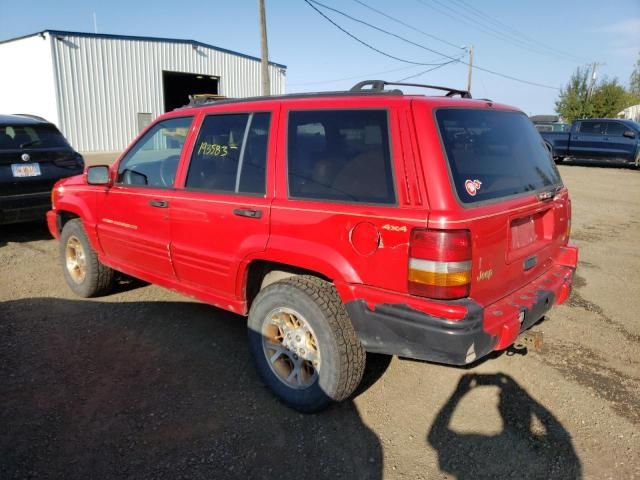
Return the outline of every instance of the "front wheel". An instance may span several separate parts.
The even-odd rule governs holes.
[[[251,306],[248,323],[249,345],[258,371],[263,381],[284,403],[302,412],[315,412],[323,409],[332,402],[345,400],[352,394],[361,381],[365,364],[365,352],[357,337],[347,313],[334,287],[330,283],[312,276],[295,276],[269,285],[259,293]]]
[[[81,222],[78,218],[67,222],[62,229],[60,241],[60,256],[66,282],[73,292],[82,297],[88,298],[105,294],[111,289],[114,279],[114,270],[100,263],[95,252],[89,242]]]

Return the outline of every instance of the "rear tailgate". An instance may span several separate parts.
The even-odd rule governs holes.
[[[570,211],[570,203],[565,189],[550,200],[540,201],[535,197],[529,199],[521,206],[483,218],[470,219],[465,226],[472,231],[473,252],[471,296],[481,304],[488,305],[502,298],[530,282],[552,266],[554,257],[562,246],[566,244]]]
[[[519,112],[482,109],[443,108],[436,111],[436,123],[439,130],[454,194],[452,198],[456,205],[450,205],[446,214],[433,213],[429,220],[430,227],[465,229],[470,230],[472,239],[472,273],[471,298],[484,305],[491,304],[525,285],[551,267],[554,256],[567,241],[570,207],[567,191],[563,186],[558,172],[540,136],[526,116]],[[457,218],[451,218],[452,209]]]
[[[58,179],[79,173],[82,167],[82,159],[70,147],[56,149],[16,149],[0,151],[0,196],[25,194],[49,191],[53,185]]]

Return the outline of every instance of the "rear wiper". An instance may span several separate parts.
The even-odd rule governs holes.
[[[544,201],[552,199],[562,188],[562,186],[557,186],[552,189],[538,193],[536,198],[540,201]]]
[[[37,139],[38,140],[34,140],[20,144],[20,148],[24,148],[35,145],[36,144],[41,143],[41,140]]]

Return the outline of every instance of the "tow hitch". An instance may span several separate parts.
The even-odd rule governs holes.
[[[513,349],[517,351],[525,349],[530,349],[534,351],[541,351],[543,344],[543,333],[536,331],[524,331],[516,340],[513,345]]]

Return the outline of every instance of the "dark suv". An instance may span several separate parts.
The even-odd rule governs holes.
[[[52,186],[60,179],[82,173],[84,166],[83,158],[69,144],[56,126],[39,117],[24,115],[0,115],[0,224],[4,224],[40,220],[44,220],[46,212],[51,206],[50,198]]]

